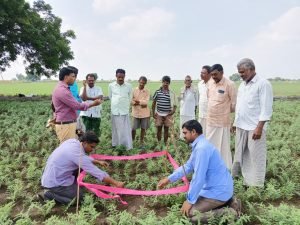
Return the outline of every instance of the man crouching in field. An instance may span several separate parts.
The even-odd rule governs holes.
[[[41,181],[44,191],[38,194],[40,199],[47,200],[54,200],[59,203],[66,204],[70,203],[77,195],[77,182],[73,172],[78,173],[79,161],[80,163],[80,168],[89,173],[100,181],[118,187],[123,187],[125,183],[117,181],[112,178],[105,172],[93,164],[98,164],[105,167],[108,166],[107,162],[95,160],[87,155],[87,153],[91,153],[99,142],[97,135],[91,131],[86,133],[82,136],[80,142],[76,139],[70,139],[64,142],[52,152],[47,161],[42,177]],[[81,188],[79,195],[81,200],[83,197],[83,192]]]
[[[175,182],[187,174],[194,172],[187,195],[187,200],[182,204],[181,212],[185,215],[190,218],[193,223],[198,223],[200,221],[205,223],[211,215],[219,216],[225,214],[224,207],[230,204],[238,204],[232,200],[233,192],[233,180],[224,162],[221,157],[219,152],[211,143],[207,141],[202,133],[202,128],[199,122],[195,120],[189,120],[182,125],[182,132],[187,143],[191,143],[192,147],[192,152],[188,161],[182,166],[177,169],[169,176],[159,181],[158,186],[161,189],[171,182]],[[227,211],[233,211],[234,215],[236,213],[232,208],[228,208]],[[199,219],[198,212],[204,213]]]

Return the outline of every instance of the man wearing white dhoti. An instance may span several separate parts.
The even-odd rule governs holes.
[[[203,129],[203,135],[206,136],[206,126],[207,110],[207,106],[208,102],[207,97],[207,89],[208,83],[211,77],[210,72],[210,66],[206,65],[202,67],[201,74],[201,79],[198,84],[199,98],[199,115],[198,120],[201,125]]]
[[[221,64],[216,64],[211,67],[210,72],[212,79],[209,83],[208,88],[208,101],[207,118],[206,133],[206,137],[210,142],[214,144],[216,148],[220,151],[222,157],[228,169],[231,169],[232,163],[232,157],[230,147],[230,127],[231,129],[230,113],[234,112],[235,108],[236,100],[236,91],[234,83],[223,76],[223,68]]]
[[[197,110],[198,100],[198,90],[192,86],[192,81],[191,76],[187,75],[185,78],[185,86],[181,88],[180,97],[179,96],[180,102],[180,138],[183,140],[184,136],[182,132],[182,126],[186,121],[193,120],[195,119],[195,115]]]
[[[131,84],[124,82],[125,74],[125,70],[121,69],[117,69],[116,76],[117,80],[109,84],[108,90],[109,94],[109,97],[111,101],[111,107],[112,129],[112,146],[115,147],[119,145],[125,145],[127,150],[132,149],[132,143],[131,126],[129,114],[130,103],[132,90]]]
[[[244,184],[250,186],[263,186],[264,184],[266,169],[266,137],[267,123],[271,118],[272,114],[273,96],[272,87],[269,81],[257,75],[256,76],[255,65],[251,59],[245,58],[240,61],[237,65],[238,72],[243,80],[238,89],[236,110],[234,126],[236,127],[236,138],[234,162],[232,169],[232,175],[237,176],[241,170],[241,172],[244,179]]]

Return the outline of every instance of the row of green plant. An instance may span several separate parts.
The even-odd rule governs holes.
[[[77,215],[74,206],[58,206],[51,202],[41,204],[35,200],[35,194],[40,190],[40,178],[47,159],[50,154],[58,145],[57,138],[53,132],[45,128],[46,121],[51,115],[49,101],[0,101],[0,193],[2,197],[0,208],[0,224],[143,224],[189,224],[187,218],[181,216],[179,212],[180,207],[185,198],[185,194],[152,197],[132,196],[122,196],[129,204],[126,208],[117,201],[100,199],[88,192]],[[264,188],[244,188],[242,179],[235,180],[235,194],[243,201],[243,216],[235,221],[228,215],[218,218],[213,218],[209,224],[221,224],[226,220],[231,224],[299,224],[300,214],[299,203],[300,157],[300,118],[299,114],[300,106],[299,102],[278,101],[274,102],[274,114],[268,129],[267,143],[268,149],[267,178]],[[110,161],[110,166],[107,171],[114,177],[125,182],[128,188],[144,190],[155,190],[157,181],[172,171],[172,167],[164,156],[154,159],[127,161]],[[96,152],[100,154],[116,155],[120,153],[130,155],[139,153],[138,145],[139,141],[134,141],[134,150],[126,151],[122,148],[111,149],[111,136],[109,106],[109,102],[105,102],[103,106],[103,117],[101,127],[101,142]],[[184,142],[176,141],[176,150],[171,141],[166,148],[180,165],[189,158],[190,150]],[[146,148],[150,153],[157,144],[153,122],[147,133]],[[177,141],[179,133],[178,115],[176,115],[175,137]],[[136,205],[137,213],[129,209],[136,203],[141,205]],[[88,177],[87,182],[98,182],[92,178]],[[181,185],[183,182],[176,182],[173,186]]]

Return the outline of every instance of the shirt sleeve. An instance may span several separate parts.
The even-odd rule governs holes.
[[[267,81],[263,82],[259,91],[260,97],[259,102],[260,100],[261,111],[259,117],[259,121],[268,121],[271,119],[272,113],[273,97],[273,93],[271,84]]]
[[[112,97],[112,92],[111,87],[112,89],[111,84],[109,84],[108,89],[108,96],[111,101]]]
[[[63,95],[60,97],[60,101],[64,102],[63,103],[71,108],[78,110],[81,110],[86,111],[88,109],[89,105],[89,103],[80,103],[72,96],[71,92],[66,89],[63,91]]]
[[[150,94],[149,90],[146,90],[145,98],[140,100],[140,105],[147,106],[150,99]]]
[[[237,96],[237,92],[235,86],[236,85],[232,82],[229,86],[229,95],[231,102],[230,108],[230,112],[235,112],[236,102]]]
[[[96,178],[100,181],[102,181],[104,178],[110,176],[105,172],[103,171],[93,164],[93,159],[90,157],[86,155],[83,155],[81,159],[81,168],[85,171],[90,174],[94,177]]]
[[[131,84],[128,84],[128,98],[131,99],[132,99],[132,88]]]
[[[155,100],[156,102],[157,98],[157,92],[159,91],[156,90],[153,96],[153,100]]]
[[[201,149],[198,149],[199,154],[195,154],[194,165],[194,171],[187,195],[187,201],[191,204],[195,204],[199,197],[199,194],[201,190],[202,190],[205,183],[206,174],[208,169],[209,161],[209,156],[208,152]]]
[[[193,168],[192,163],[192,158],[193,154],[192,154],[187,162],[182,166],[176,169],[168,178],[171,182],[175,182],[184,176],[187,175],[192,172]]]
[[[199,92],[197,88],[194,89],[194,90],[195,104],[196,102],[195,106],[198,106],[199,104]]]
[[[81,87],[80,90],[79,95],[80,97],[83,93],[83,91],[84,87]]]
[[[98,87],[98,96],[102,96],[103,98],[103,92],[101,87]]]

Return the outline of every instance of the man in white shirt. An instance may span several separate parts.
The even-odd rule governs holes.
[[[110,83],[108,88],[109,96],[111,103],[111,107],[112,129],[112,146],[115,147],[118,145],[124,145],[127,150],[132,149],[132,140],[131,127],[129,113],[130,104],[131,100],[132,88],[131,84],[124,81],[125,75],[125,70],[121,69],[116,69],[116,75],[117,81]]]
[[[97,78],[95,74],[88,74],[83,82],[83,87],[81,87],[80,91],[80,95],[81,99],[85,102],[92,102],[97,99],[103,99],[103,93],[101,87],[97,87],[95,86],[95,82]],[[100,134],[100,130],[101,116],[102,105],[98,105],[100,106],[90,108],[86,111],[81,111],[80,114],[82,120],[84,125],[85,125],[85,131],[94,131],[99,138]]]
[[[180,97],[179,96],[180,102],[180,138],[183,140],[184,136],[182,132],[182,126],[185,122],[190,120],[194,120],[197,108],[198,102],[198,90],[192,86],[192,81],[191,76],[187,75],[185,78],[185,86],[181,88]]]
[[[237,176],[241,170],[241,172],[244,179],[244,184],[250,186],[263,186],[264,184],[266,169],[266,135],[267,123],[271,118],[272,114],[273,96],[272,87],[269,81],[257,75],[256,76],[255,65],[251,59],[245,58],[240,61],[237,65],[238,72],[243,80],[238,89],[236,110],[234,126],[236,127],[236,140],[234,161],[232,171],[232,176]]]
[[[202,67],[201,74],[201,80],[198,84],[199,98],[199,116],[198,120],[201,125],[203,129],[203,135],[206,136],[206,127],[207,109],[207,101],[208,103],[207,94],[207,89],[208,81],[209,81],[211,77],[210,72],[210,66],[206,65]]]

